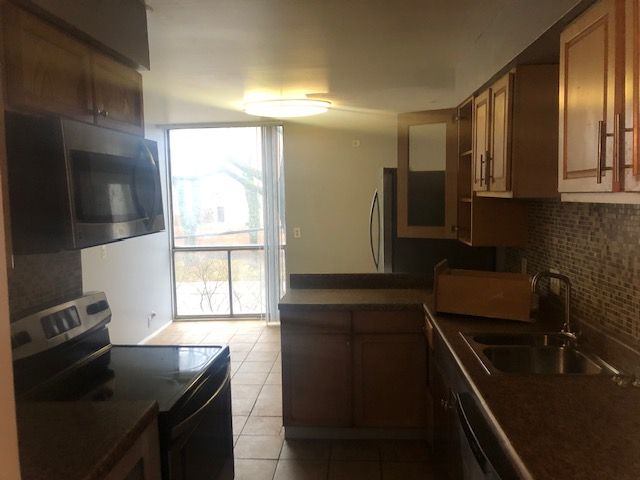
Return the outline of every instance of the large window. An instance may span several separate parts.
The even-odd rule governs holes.
[[[267,309],[268,288],[267,283],[269,264],[264,250],[274,228],[282,239],[283,222],[272,222],[267,206],[273,198],[281,199],[278,189],[279,184],[282,134],[281,127],[225,127],[173,129],[169,131],[171,182],[175,317],[230,316],[252,316],[264,314]],[[275,171],[275,178],[268,178]]]

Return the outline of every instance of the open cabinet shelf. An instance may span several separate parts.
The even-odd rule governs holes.
[[[458,175],[457,206],[457,239],[465,245],[483,247],[510,246],[520,246],[526,242],[526,212],[524,206],[510,199],[479,197],[472,192],[473,180],[473,98],[470,98],[458,107]]]

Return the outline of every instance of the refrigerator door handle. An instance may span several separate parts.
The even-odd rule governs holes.
[[[373,227],[374,211],[378,210],[377,211],[378,215],[378,225],[380,225],[380,216],[379,197],[377,189],[374,193],[372,200],[370,212],[369,221],[370,246],[372,258],[377,272],[379,268],[380,242],[380,233],[378,234],[377,245],[377,252],[374,248],[373,233]]]

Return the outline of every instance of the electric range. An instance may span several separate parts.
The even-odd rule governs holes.
[[[163,480],[230,480],[234,477],[231,414],[230,359],[228,346],[161,346],[111,345],[107,326],[111,319],[111,311],[104,292],[96,292],[30,315],[12,324],[12,340],[16,394],[18,401],[106,401],[157,400],[159,407],[159,424]]]

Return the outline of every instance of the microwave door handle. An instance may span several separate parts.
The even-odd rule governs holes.
[[[146,151],[153,166],[153,171],[154,173],[153,178],[154,180],[153,201],[149,219],[149,226],[152,226],[156,216],[158,208],[158,201],[157,203],[158,194],[161,190],[159,170],[159,166],[158,162],[146,145],[143,144]]]
[[[151,209],[147,210],[138,197],[138,202],[142,210],[142,214],[146,217],[144,221],[149,229],[152,225],[156,209],[156,201],[158,185],[157,184],[158,181],[155,175],[154,176],[152,199]],[[152,166],[152,170],[155,171],[158,167],[153,155],[146,145],[142,142],[142,154],[146,156]],[[134,187],[137,196],[137,176],[134,172]]]

